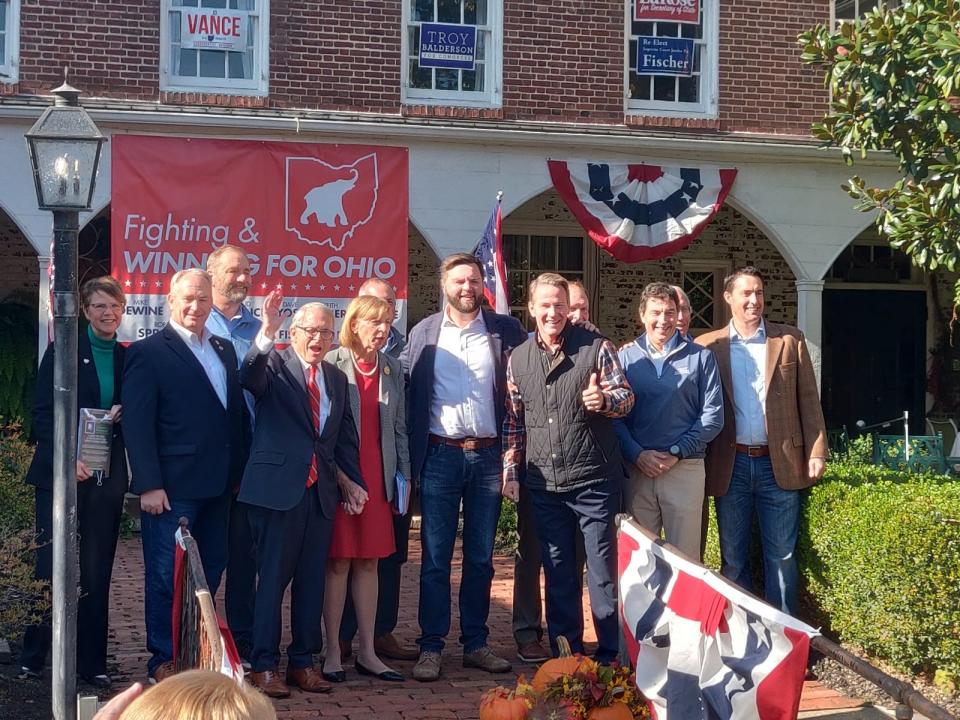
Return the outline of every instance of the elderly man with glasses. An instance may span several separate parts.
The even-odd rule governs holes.
[[[323,360],[333,341],[334,318],[330,309],[319,303],[309,303],[298,309],[291,320],[290,347],[278,352],[273,346],[282,322],[279,311],[283,300],[277,291],[265,298],[261,329],[240,370],[241,384],[255,396],[257,419],[249,461],[245,469],[238,501],[250,505],[259,579],[255,599],[250,681],[269,697],[287,697],[291,685],[307,692],[329,692],[330,686],[313,665],[312,654],[319,651],[326,563],[338,501],[350,513],[360,512],[367,497],[359,465],[359,440],[347,393],[347,378],[341,370]],[[282,600],[286,589],[292,582],[291,633],[285,682],[278,674]]]

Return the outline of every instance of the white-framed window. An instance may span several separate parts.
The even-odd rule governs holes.
[[[517,318],[530,331],[536,326],[527,309],[529,283],[537,276],[545,272],[558,273],[568,280],[578,280],[583,283],[592,304],[595,297],[597,270],[599,260],[596,245],[572,228],[554,228],[541,226],[512,224],[504,229],[503,242],[510,303],[510,314]]]
[[[688,262],[683,264],[680,286],[687,295],[691,306],[691,317],[689,325],[689,334],[696,336],[722,326],[727,322],[727,306],[723,299],[723,281],[730,270],[729,266],[710,263]]]
[[[19,51],[20,0],[0,0],[0,84],[12,84],[18,82]]]
[[[634,0],[625,0],[625,88],[626,108],[627,114],[709,118],[717,116],[719,37],[718,0],[699,0],[700,24],[657,21],[634,21]],[[693,40],[694,49],[692,75],[686,77],[667,74],[637,74],[637,55],[640,38],[681,38]]]
[[[268,90],[269,68],[269,0],[162,0],[160,31],[160,61],[161,91],[200,92],[240,95],[265,95]],[[185,9],[222,10],[232,14],[242,16],[246,31],[246,41],[242,50],[200,49],[182,47],[182,28]]]
[[[477,107],[500,107],[502,100],[501,77],[502,38],[502,0],[403,0],[403,26],[401,70],[401,98],[404,103],[413,104]],[[475,50],[472,69],[460,68],[423,67],[420,62],[421,36],[424,24],[437,24],[463,27],[469,33],[475,33]]]
[[[836,28],[844,21],[852,22],[861,17],[867,12],[881,6],[892,8],[898,7],[900,3],[899,0],[833,0],[831,7],[832,17],[832,26]]]

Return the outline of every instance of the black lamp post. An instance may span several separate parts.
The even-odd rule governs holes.
[[[53,305],[55,354],[53,390],[54,427],[52,622],[52,705],[55,720],[75,720],[77,714],[76,685],[77,590],[78,586],[76,462],[77,440],[77,396],[78,239],[80,210],[90,210],[102,145],[106,140],[77,100],[81,92],[65,83],[54,90],[55,105],[45,110],[26,136],[36,187],[39,208],[53,212],[54,238],[53,260],[55,269],[52,299]]]

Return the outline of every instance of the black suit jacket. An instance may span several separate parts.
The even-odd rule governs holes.
[[[411,470],[414,478],[419,478],[427,454],[431,407],[433,396],[434,365],[443,312],[439,312],[424,319],[411,330],[400,359],[407,381],[407,425],[410,441]],[[498,431],[502,428],[504,416],[506,389],[506,358],[511,350],[526,341],[527,333],[515,317],[495,313],[483,307],[481,311],[489,336],[491,352],[495,362],[494,387],[494,399],[496,406],[496,420]]]
[[[51,343],[45,352],[39,368],[35,390],[32,419],[32,435],[38,444],[25,481],[42,489],[52,490],[54,417],[53,398],[54,358],[54,344]],[[85,330],[78,334],[77,406],[78,417],[80,408],[100,408],[101,390],[88,335]],[[114,424],[109,478],[121,478],[124,485],[129,481],[122,428],[121,424]],[[114,393],[111,405],[120,404],[125,348],[118,342],[113,350]]]
[[[325,361],[320,363],[329,407],[329,414],[319,435],[315,430],[301,361],[292,348],[260,354],[255,344],[246,357],[240,370],[241,385],[256,397],[256,420],[249,462],[244,473],[238,501],[273,510],[285,511],[294,507],[302,500],[312,459],[315,453],[318,460],[318,481],[315,485],[324,517],[333,519],[339,499],[336,472],[338,466],[353,481],[365,488],[359,465],[359,440],[348,397],[347,378],[343,372]]]
[[[203,499],[216,497],[239,484],[245,460],[249,436],[249,419],[238,379],[236,354],[230,342],[215,335],[211,336],[211,344],[225,367],[227,382],[227,407],[222,405],[202,366],[179,335],[168,325],[162,331],[129,346],[126,353],[123,392],[123,424],[132,472],[132,491],[141,494],[149,490],[164,489],[170,499]]]

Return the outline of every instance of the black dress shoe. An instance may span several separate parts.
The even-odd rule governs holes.
[[[355,667],[359,675],[373,676],[377,677],[382,681],[401,682],[405,681],[405,677],[400,673],[393,670],[388,670],[378,673],[372,671],[362,665],[358,658],[355,662]]]
[[[108,675],[104,674],[91,675],[81,674],[81,679],[88,684],[99,689],[109,689],[112,684],[111,678]]]
[[[346,681],[346,675],[343,669],[331,672],[323,671],[322,673],[322,677],[329,682],[334,683],[342,683]]]

